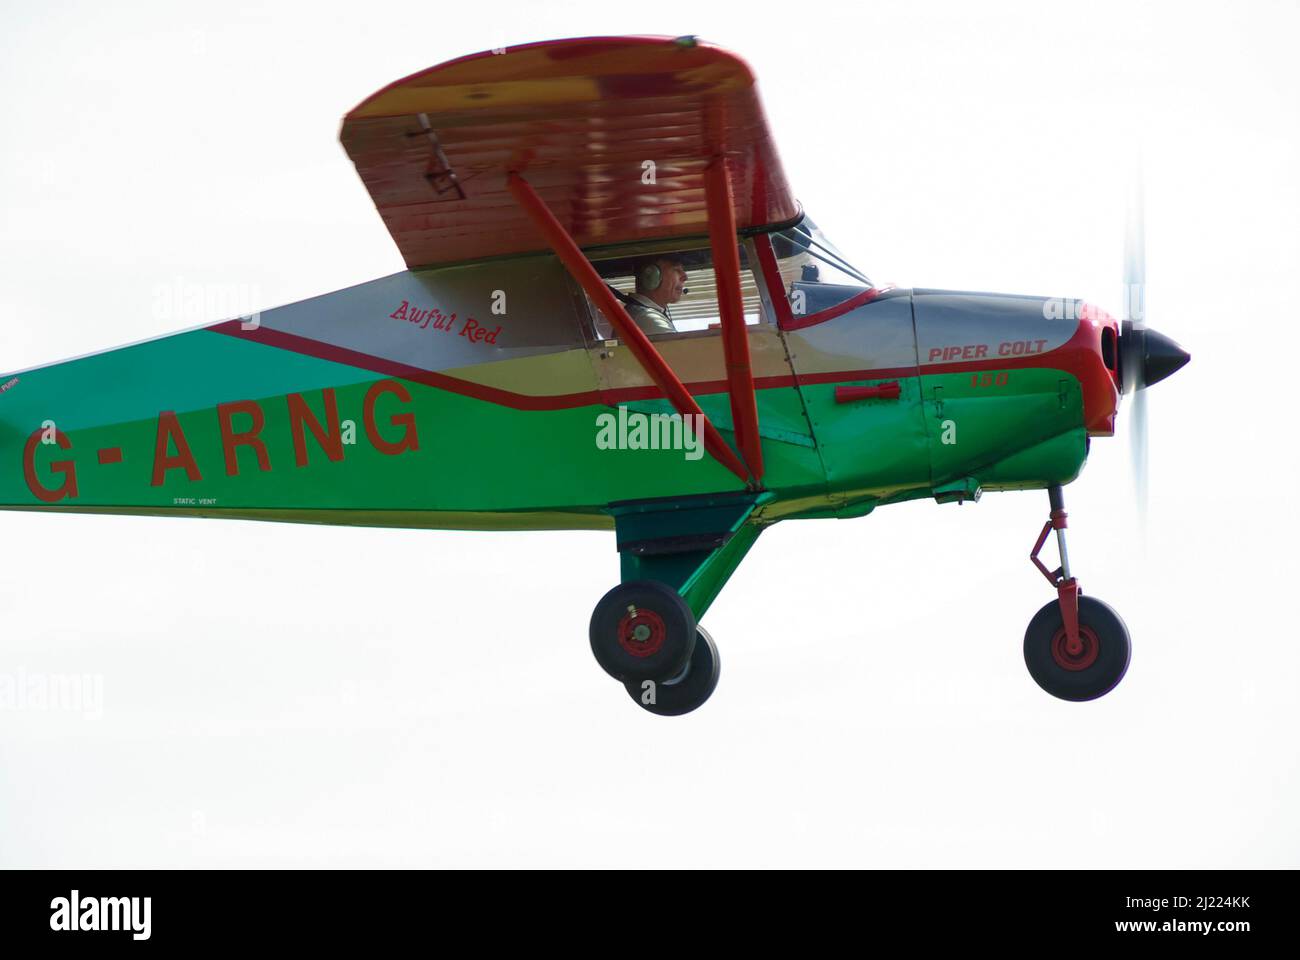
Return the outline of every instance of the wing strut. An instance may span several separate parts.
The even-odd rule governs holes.
[[[710,241],[716,279],[722,338],[734,428],[738,447],[755,480],[761,483],[764,470],[749,347],[740,286],[740,270],[732,191],[728,180],[723,156],[718,154],[706,169],[705,184]]]
[[[526,180],[512,170],[507,176],[507,186],[516,201],[537,227],[567,269],[605,316],[647,373],[683,417],[694,415],[699,416],[704,426],[704,446],[714,458],[743,481],[749,483],[751,475],[645,334],[633,321],[602,280],[573,239]]]

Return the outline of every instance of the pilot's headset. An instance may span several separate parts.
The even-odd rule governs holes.
[[[636,271],[635,276],[638,291],[651,291],[657,289],[662,280],[662,270],[657,261],[642,264]]]
[[[636,268],[635,277],[638,291],[649,291],[657,289],[662,280],[662,271],[658,261],[653,261]],[[683,294],[688,292],[687,288],[683,287]]]

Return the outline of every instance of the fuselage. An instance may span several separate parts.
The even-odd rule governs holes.
[[[398,274],[277,309],[3,377],[0,399],[0,507],[445,528],[608,528],[610,503],[744,489],[744,483],[706,454],[627,435],[638,419],[673,411],[624,344],[602,339],[580,296],[554,256],[536,256]],[[748,327],[769,499],[760,518],[861,515],[879,504],[920,497],[966,499],[986,490],[1041,487],[1073,480],[1086,458],[1088,436],[1112,433],[1117,399],[1114,320],[1069,300],[923,290],[864,290],[847,297],[811,286],[809,311],[783,325],[768,319]],[[725,366],[716,329],[656,340],[655,346],[728,441],[733,439]],[[898,395],[853,399],[848,387],[896,384]],[[619,442],[608,443],[611,412]]]

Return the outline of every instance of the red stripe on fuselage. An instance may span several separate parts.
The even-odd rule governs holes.
[[[753,378],[756,391],[859,380],[901,378],[971,372],[1033,368],[1056,368],[1072,374],[1082,383],[1086,424],[1091,432],[1111,433],[1118,394],[1100,356],[1100,329],[1089,320],[1082,320],[1076,333],[1062,346],[1037,356],[884,368],[805,373]],[[647,400],[664,399],[663,392],[654,384],[610,390],[595,390],[555,395],[528,395],[493,387],[262,326],[244,330],[241,320],[231,320],[206,328],[215,332],[418,383],[514,409],[540,411]],[[693,396],[728,392],[725,378],[684,384]]]
[[[793,317],[780,325],[782,330],[793,330],[802,329],[823,323],[847,313],[889,291],[892,287],[883,288],[869,288],[837,304],[810,315]]]
[[[509,407],[525,410],[542,410],[561,409],[601,403],[598,391],[548,396],[527,395],[475,383],[362,352],[262,326],[244,329],[242,321],[232,320],[207,328],[211,331],[374,372],[415,382]],[[657,387],[647,388],[657,393]]]

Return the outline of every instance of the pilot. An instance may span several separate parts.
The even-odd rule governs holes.
[[[650,335],[677,332],[668,310],[668,305],[680,301],[685,292],[686,271],[682,262],[669,256],[639,262],[635,269],[636,291],[626,303],[628,314],[641,330]]]

